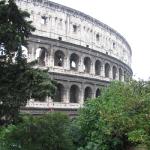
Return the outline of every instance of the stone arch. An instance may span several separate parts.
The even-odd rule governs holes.
[[[92,88],[88,86],[87,86],[84,91],[84,100],[87,100],[88,98],[92,98]]]
[[[113,71],[112,69],[113,76],[114,81],[115,80],[117,76],[117,70],[116,66],[113,66]]]
[[[79,56],[77,54],[73,53],[70,55],[70,69],[73,70],[78,70],[79,60]]]
[[[57,86],[56,92],[54,98],[54,102],[63,102],[64,98],[64,86],[60,83],[58,83]]]
[[[35,56],[37,60],[38,58],[38,61],[39,65],[44,66],[46,65],[46,61],[48,54],[48,53],[47,49],[43,47],[40,47],[36,49],[36,55]]]
[[[57,50],[54,55],[54,66],[56,66],[63,67],[64,65],[64,59],[65,55],[62,51],[58,50]]]
[[[79,101],[79,93],[80,91],[78,86],[76,85],[72,85],[70,89],[70,103],[78,103]]]
[[[96,60],[95,65],[95,75],[100,75],[101,73],[101,62],[98,60]]]
[[[108,78],[110,77],[110,66],[107,62],[105,65],[105,77]]]
[[[89,73],[90,73],[91,69],[91,61],[90,57],[85,57],[84,60],[84,72]]]
[[[97,97],[101,95],[101,92],[99,88],[97,88],[95,95],[95,97]]]
[[[119,68],[119,80],[122,81],[122,79],[123,73],[121,68]]]

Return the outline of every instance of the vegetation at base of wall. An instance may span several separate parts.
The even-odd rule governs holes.
[[[9,125],[6,129],[6,127],[1,131],[0,132],[0,149],[3,150],[72,150],[74,149],[71,136],[70,137],[69,130],[69,120],[67,116],[67,115],[60,113],[52,113],[45,115],[36,117],[30,116],[24,116],[23,121],[20,123],[16,125]]]
[[[34,27],[31,25],[31,21],[28,21],[30,16],[26,11],[19,10],[14,0],[9,0],[7,4],[5,0],[1,0],[0,3],[0,125],[6,125],[11,124],[17,122],[20,109],[20,107],[25,106],[28,100],[32,98],[40,98],[38,99],[44,98],[47,96],[53,96],[55,92],[55,85],[54,81],[51,81],[47,70],[43,71],[39,69],[34,69],[33,66],[36,62],[27,63],[27,60],[23,53],[22,44],[24,47],[27,43],[26,39],[30,36],[32,31],[34,31]]]
[[[140,144],[146,146],[150,149],[150,82],[139,81],[132,81],[128,83],[116,82],[112,82],[107,88],[103,90],[101,96],[95,99],[89,101],[85,104],[84,108],[80,110],[80,114],[76,121],[76,129],[81,135],[75,136],[74,141],[78,145],[78,149],[81,150],[127,150],[132,147],[134,147]]]
[[[64,114],[58,113],[49,113],[51,114],[36,117],[30,116],[25,116],[20,122],[15,125],[10,125],[7,127],[1,127],[0,132],[1,149],[10,150],[14,149],[15,150],[31,150],[42,150],[40,149],[47,150],[68,150],[112,150],[146,150],[150,149],[150,82],[138,81],[132,81],[128,83],[116,82],[112,82],[108,87],[103,90],[101,95],[98,98],[87,101],[84,107],[80,110],[79,115],[77,118],[70,121],[68,119]]]

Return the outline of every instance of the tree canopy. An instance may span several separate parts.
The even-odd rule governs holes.
[[[43,71],[39,69],[34,69],[33,65],[37,62],[27,63],[27,59],[23,55],[22,45],[24,46],[27,44],[26,39],[32,34],[30,33],[34,31],[34,27],[31,25],[31,21],[28,21],[30,16],[27,12],[19,10],[14,0],[9,0],[7,4],[4,0],[0,1],[0,96],[0,124],[7,124],[11,123],[16,122],[21,107],[26,105],[27,101],[32,98],[43,98],[47,96],[53,96],[55,92],[55,86],[54,81],[51,80],[47,71],[47,70]]]
[[[77,120],[78,129],[81,134],[79,140],[78,145],[80,149],[91,150],[91,149],[96,150],[126,150],[137,145],[141,144],[146,146],[150,148],[150,83],[142,81],[136,82],[138,81],[132,81],[128,83],[116,82],[112,82],[107,88],[103,90],[102,95],[96,99],[90,100],[86,103],[84,108],[81,111],[79,116]]]

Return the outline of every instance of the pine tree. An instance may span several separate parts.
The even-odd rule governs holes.
[[[14,123],[17,121],[19,113],[21,107],[26,105],[27,101],[31,98],[43,98],[46,96],[53,96],[55,92],[55,82],[51,80],[47,71],[48,70],[43,71],[39,69],[34,69],[32,65],[36,62],[27,63],[27,61],[24,57],[22,53],[22,46],[27,44],[26,40],[31,34],[35,30],[31,23],[33,22],[26,20],[31,16],[27,12],[19,10],[14,0],[9,0],[7,4],[5,0],[1,0],[0,3],[0,124],[7,124]],[[15,52],[17,55],[14,63],[13,59]]]

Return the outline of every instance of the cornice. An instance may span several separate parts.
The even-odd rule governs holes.
[[[56,9],[56,10],[60,10],[64,12],[68,12],[66,13],[71,14],[74,16],[79,16],[84,18],[84,19],[89,21],[92,22],[92,23],[104,28],[106,30],[110,33],[115,33],[113,34],[117,35],[118,38],[123,41],[130,51],[130,52],[132,56],[132,51],[130,46],[126,39],[119,33],[115,30],[102,22],[82,12],[66,6],[60,4],[47,0],[16,0],[16,2],[23,1],[28,3],[32,3],[36,5],[39,3],[43,6]]]

